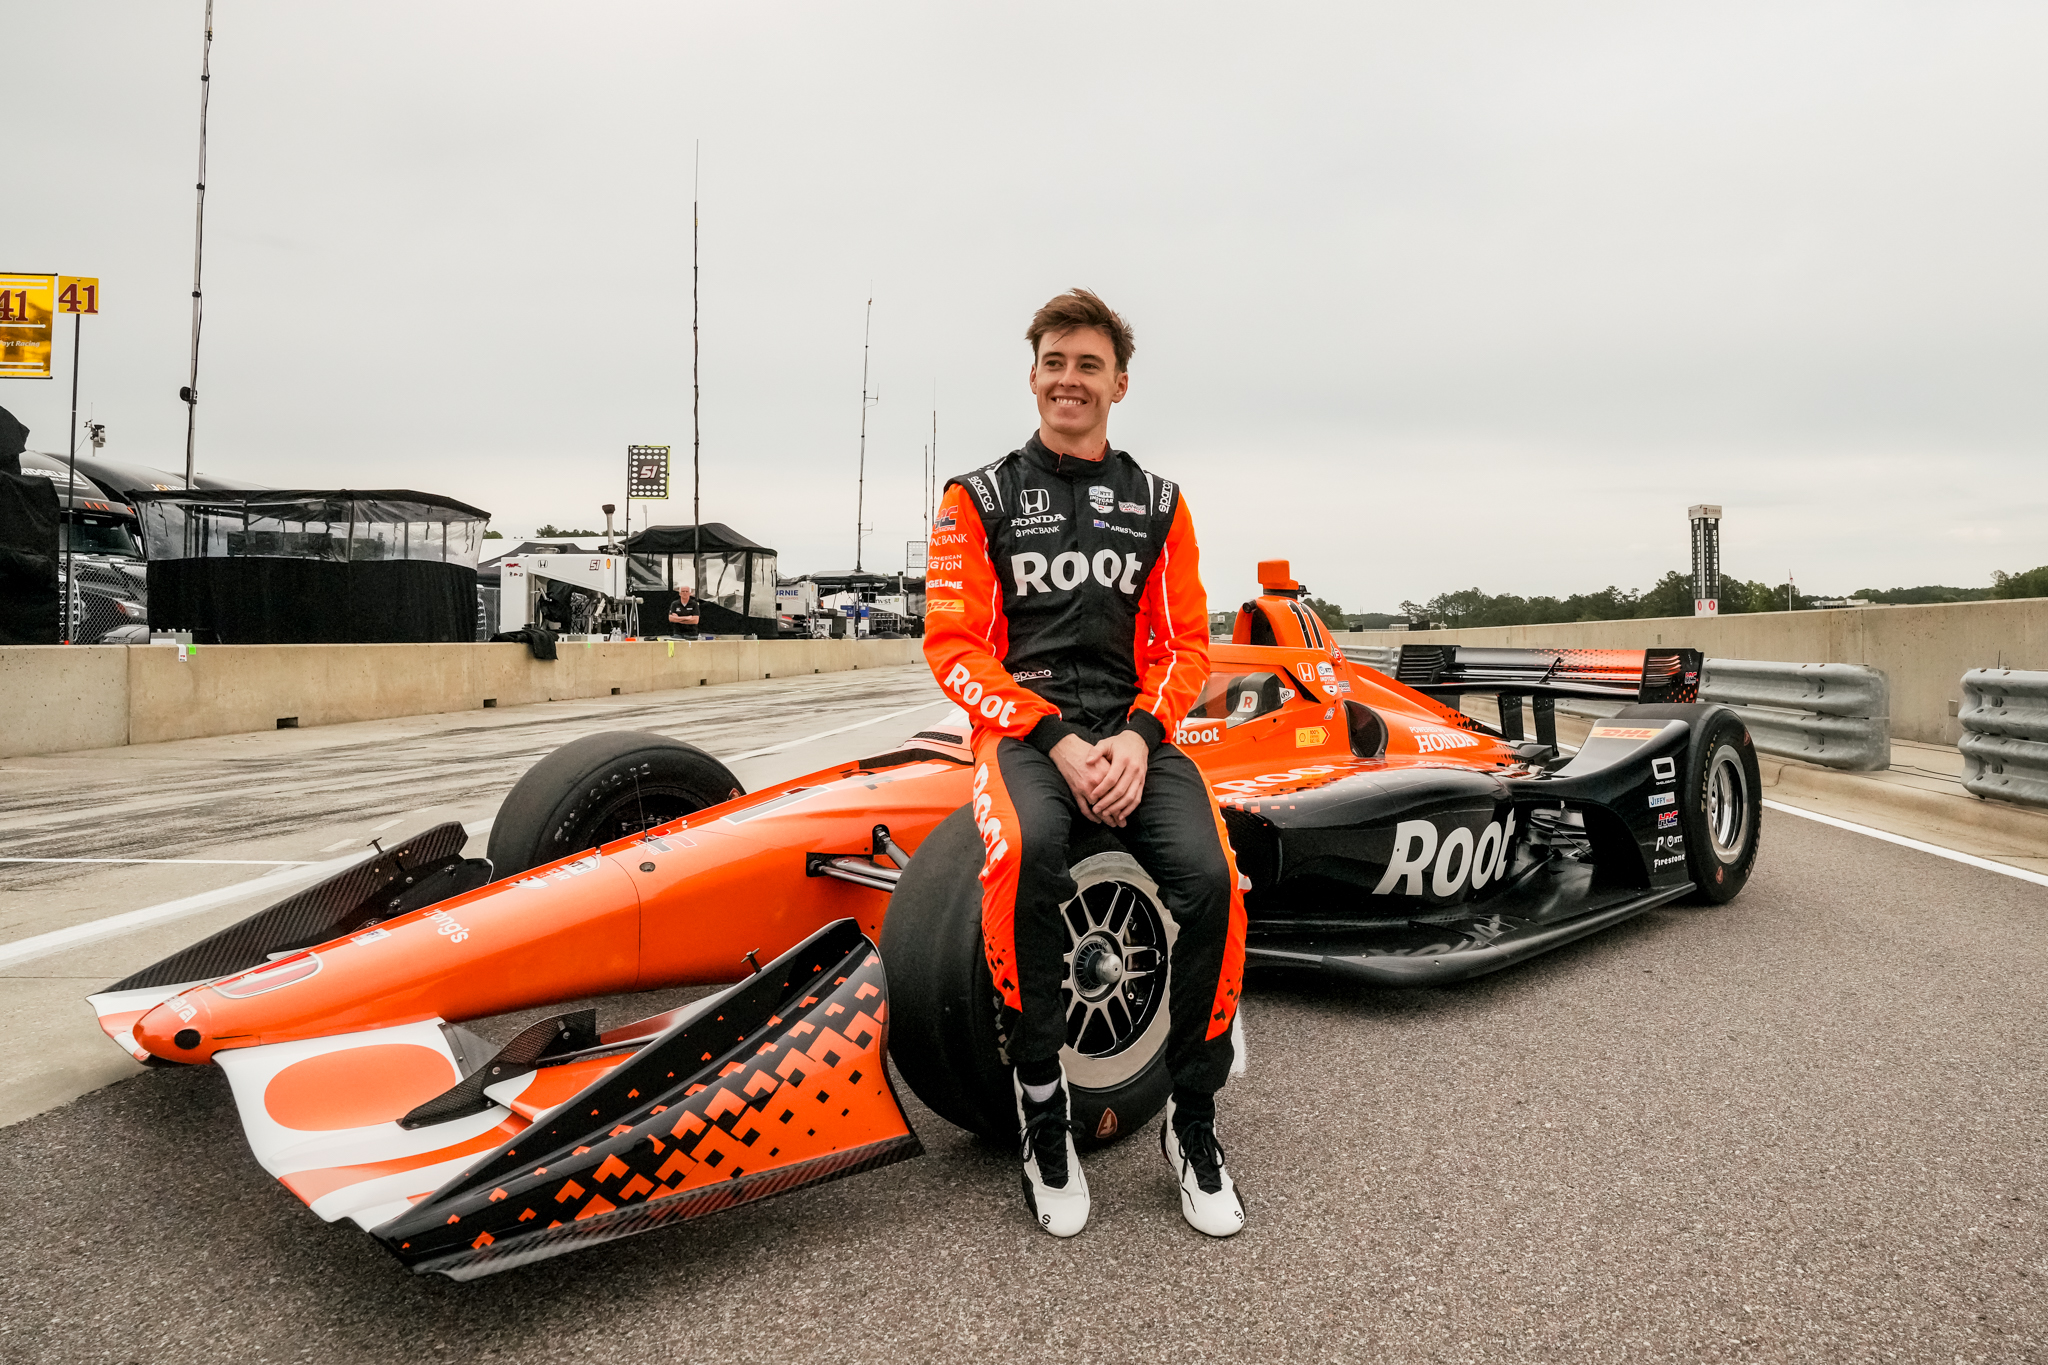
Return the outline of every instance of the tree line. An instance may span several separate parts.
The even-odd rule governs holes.
[[[1690,573],[1673,569],[1646,591],[1624,590],[1612,585],[1598,591],[1562,597],[1490,594],[1477,587],[1443,593],[1424,602],[1402,601],[1399,613],[1348,613],[1326,599],[1310,597],[1304,601],[1328,623],[1344,622],[1348,629],[1378,629],[1405,620],[1417,629],[1432,626],[1448,628],[1547,624],[1692,615],[1693,585]],[[1902,605],[2048,596],[2048,565],[2019,573],[1994,572],[1989,588],[1963,588],[1938,585],[1887,589],[1860,589],[1849,596],[1879,603]],[[1822,595],[1803,593],[1790,583],[1772,584],[1723,576],[1718,610],[1724,615],[1810,609]]]

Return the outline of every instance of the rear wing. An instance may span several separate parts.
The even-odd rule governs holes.
[[[1690,649],[1655,650],[1512,648],[1451,645],[1401,645],[1392,673],[1397,681],[1433,698],[1446,699],[1469,693],[1493,694],[1500,702],[1500,737],[1510,740],[1523,739],[1521,697],[1531,697],[1538,742],[1555,745],[1554,704],[1559,697],[1625,703],[1683,703],[1697,700],[1703,665],[1702,652]]]

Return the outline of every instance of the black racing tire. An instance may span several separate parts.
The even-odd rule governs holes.
[[[718,759],[685,742],[644,731],[593,733],[559,747],[526,771],[503,801],[490,832],[488,851],[494,876],[501,879],[588,850],[742,795],[742,785]]]
[[[1686,758],[1678,789],[1679,825],[1685,839],[1688,872],[1695,884],[1690,903],[1723,904],[1733,900],[1746,884],[1758,855],[1762,804],[1762,786],[1756,749],[1744,722],[1728,707],[1704,703],[1686,704],[1643,704],[1624,707],[1614,719],[1685,720],[1690,728]]]
[[[943,819],[916,851],[891,897],[879,944],[889,980],[890,1053],[911,1091],[943,1119],[993,1141],[1011,1144],[1018,1136],[1010,1067],[1004,1055],[999,1003],[983,949],[979,874],[985,849],[969,808]],[[1062,1050],[1079,1148],[1098,1148],[1139,1129],[1163,1108],[1172,1088],[1166,1061],[1168,1010],[1167,960],[1177,928],[1151,880],[1107,830],[1076,831],[1069,862],[1080,892],[1066,908],[1071,933],[1109,902],[1125,905],[1129,937],[1157,939],[1157,949],[1127,948],[1123,959],[1148,964],[1151,995],[1137,1012],[1121,1015],[1127,1025],[1120,1036],[1109,1013],[1084,1009],[1081,1042],[1109,1046],[1091,1055],[1070,1045]]]

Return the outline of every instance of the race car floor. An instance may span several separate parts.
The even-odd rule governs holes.
[[[7,1128],[0,1196],[0,1359],[27,1361],[784,1360],[1525,1361],[2030,1361],[2048,1358],[2048,1238],[2043,1238],[2048,888],[1771,810],[1755,880],[1730,907],[1662,909],[1523,966],[1450,989],[1380,992],[1280,977],[1253,978],[1246,999],[1252,1070],[1222,1095],[1220,1128],[1250,1213],[1244,1234],[1212,1243],[1182,1224],[1153,1126],[1087,1161],[1096,1215],[1080,1239],[1057,1243],[1031,1226],[1018,1195],[1014,1156],[954,1131],[901,1091],[928,1153],[918,1160],[465,1285],[409,1275],[351,1226],[325,1226],[253,1163],[217,1069],[153,1070]],[[662,1003],[609,1001],[608,1020]]]

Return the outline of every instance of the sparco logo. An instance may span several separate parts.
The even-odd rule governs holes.
[[[1045,513],[1049,507],[1049,494],[1047,490],[1038,488],[1029,488],[1022,491],[1020,502],[1021,510],[1027,515],[1037,515]]]
[[[1402,821],[1397,825],[1387,870],[1374,890],[1375,895],[1389,894],[1401,882],[1401,894],[1422,896],[1424,871],[1430,873],[1429,890],[1439,899],[1455,896],[1468,880],[1475,891],[1504,873],[1512,850],[1515,822],[1511,811],[1504,823],[1489,823],[1475,841],[1471,830],[1462,826],[1441,837],[1435,824],[1427,820]]]
[[[1092,561],[1079,551],[1064,552],[1049,562],[1044,554],[1023,552],[1010,557],[1016,596],[1023,597],[1035,592],[1072,591],[1092,574],[1098,583],[1128,594],[1136,592],[1135,576],[1141,566],[1137,556],[1106,549],[1096,553]],[[1051,586],[1046,583],[1049,573]]]
[[[995,504],[986,485],[979,475],[970,475],[967,481],[974,492],[984,511],[994,511]]]

